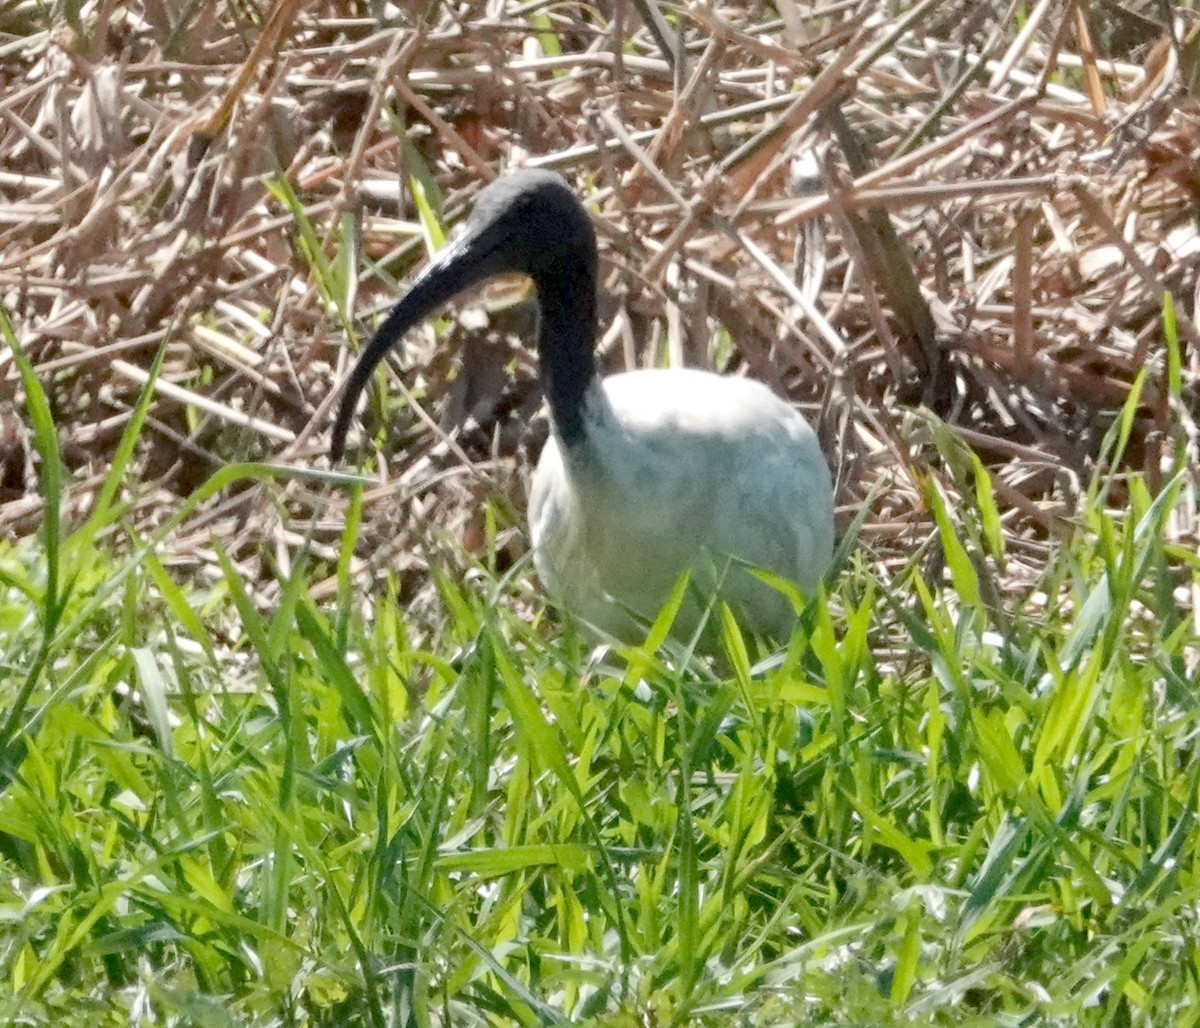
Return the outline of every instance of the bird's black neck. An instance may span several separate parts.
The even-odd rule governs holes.
[[[596,332],[596,264],[594,259],[567,262],[565,267],[542,273],[535,278],[540,310],[538,349],[541,376],[555,431],[563,444],[569,448],[582,443],[586,435],[584,409],[588,387],[597,376],[593,350]]]

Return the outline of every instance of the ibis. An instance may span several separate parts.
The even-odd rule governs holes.
[[[533,475],[528,511],[535,569],[547,593],[568,615],[602,636],[637,642],[682,581],[688,582],[671,632],[686,640],[712,612],[715,598],[725,602],[744,630],[775,639],[785,637],[795,622],[795,603],[779,580],[791,583],[810,597],[830,565],[834,536],[832,478],[814,432],[801,414],[759,381],[692,369],[643,369],[601,377],[594,354],[597,325],[598,251],[593,222],[579,199],[560,175],[540,170],[520,170],[500,178],[481,191],[461,235],[439,252],[389,313],[359,358],[345,385],[332,435],[333,459],[340,459],[359,396],[377,365],[404,333],[458,295],[497,275],[519,273],[532,281],[540,311],[536,353],[552,430]]]

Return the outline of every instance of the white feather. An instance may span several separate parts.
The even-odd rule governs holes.
[[[535,566],[548,592],[576,618],[599,632],[621,639],[636,639],[658,612],[686,570],[695,586],[676,619],[674,633],[682,638],[694,631],[714,590],[730,605],[744,629],[776,637],[787,634],[796,619],[790,598],[749,573],[752,566],[785,577],[810,597],[830,563],[833,544],[833,504],[830,474],[813,431],[801,415],[759,382],[693,370],[647,370],[609,376],[590,388],[585,403],[587,434],[583,444],[565,450],[552,436],[534,474],[529,511]]]

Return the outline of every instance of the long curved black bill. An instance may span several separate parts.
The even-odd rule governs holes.
[[[360,395],[369,381],[372,373],[393,346],[410,328],[429,317],[457,295],[493,276],[512,270],[503,245],[504,226],[494,221],[471,228],[439,253],[414,282],[411,288],[393,307],[359,358],[345,385],[332,432],[331,453],[335,462],[342,457],[349,428]]]

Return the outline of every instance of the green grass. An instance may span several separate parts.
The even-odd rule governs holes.
[[[986,474],[948,429],[932,426],[947,471],[926,481],[945,573],[929,575],[931,551],[888,579],[856,548],[782,654],[762,655],[727,622],[722,660],[681,672],[649,648],[595,659],[548,615],[517,616],[524,576],[437,575],[442,621],[411,625],[396,584],[367,599],[350,586],[343,561],[337,602],[315,604],[304,559],[278,580],[279,601],[263,606],[217,546],[222,575],[205,589],[174,578],[155,539],[131,538],[119,497],[152,384],[132,420],[89,520],[68,533],[60,521],[68,501],[50,412],[22,358],[46,501],[42,534],[0,551],[0,1022],[61,1025],[886,1024],[1196,1024],[1200,1015],[1200,840],[1196,624],[1176,596],[1198,585],[1198,555],[1165,542],[1171,511],[1191,496],[1182,456],[1157,495],[1137,476],[1098,475],[1082,521],[1050,550],[1038,580],[1004,591],[1005,542]],[[187,506],[245,479],[267,481],[279,472],[248,464],[224,469]],[[1114,462],[1127,444],[1137,391],[1105,448]]]

